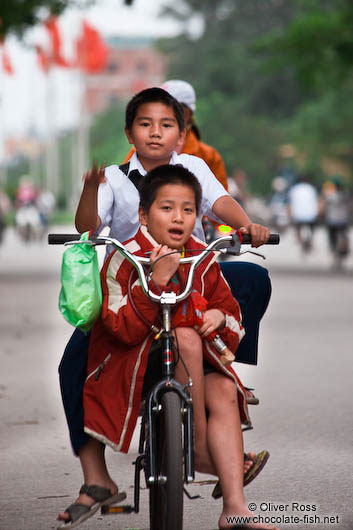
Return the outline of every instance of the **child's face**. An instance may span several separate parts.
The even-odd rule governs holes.
[[[129,142],[135,146],[139,159],[144,168],[148,170],[155,166],[169,163],[172,152],[182,145],[185,137],[185,131],[181,132],[174,114],[173,109],[159,102],[155,102],[143,104],[139,107],[131,129],[131,130],[124,129]]]
[[[150,208],[149,212],[145,213],[140,207],[139,214],[141,224],[147,226],[149,232],[158,243],[162,244],[174,249],[181,249],[190,237],[194,228],[196,217],[195,195],[193,191],[190,187],[179,184],[166,184],[158,189],[156,197]]]

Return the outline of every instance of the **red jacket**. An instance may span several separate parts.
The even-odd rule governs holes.
[[[129,275],[133,271],[131,290],[135,306],[149,324],[159,326],[157,316],[159,306],[150,301],[141,288],[132,264],[123,258],[119,251],[114,251],[105,262],[101,274],[103,297],[102,313],[92,329],[88,357],[87,379],[84,390],[85,432],[120,451],[127,452],[129,447],[138,416],[144,379],[150,348],[155,336],[149,326],[136,313],[130,302],[128,294]],[[208,309],[215,308],[220,309],[226,316],[226,324],[220,333],[223,340],[234,353],[244,333],[239,307],[221,273],[214,254],[210,254],[197,268],[193,287],[201,293],[208,301]],[[243,387],[232,368],[225,368],[220,361],[218,352],[204,340],[203,354],[206,360],[217,369],[233,379],[237,386],[241,419],[244,424],[250,424]],[[139,255],[143,255],[157,244],[143,226],[132,239],[124,244],[130,251]],[[204,244],[191,236],[186,246],[185,256],[189,255],[187,249],[204,248]],[[189,264],[178,269],[185,282]],[[171,283],[174,290],[178,289]]]

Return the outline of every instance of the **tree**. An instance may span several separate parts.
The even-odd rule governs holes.
[[[295,77],[301,90],[301,102],[292,118],[288,128],[289,137],[299,148],[307,160],[317,165],[325,158],[335,160],[342,165],[342,169],[346,168],[346,177],[353,174],[353,147],[351,137],[353,122],[353,7],[351,0],[296,0],[298,15],[286,28],[269,33],[266,38],[258,43],[258,48],[266,59],[270,73],[279,72],[290,62]]]
[[[166,9],[164,13],[185,22],[194,16],[202,20],[204,32],[196,39],[186,32],[173,39],[164,39],[158,44],[169,57],[169,78],[180,78],[189,81],[195,88],[198,97],[196,113],[203,139],[218,148],[224,158],[229,172],[239,167],[248,173],[250,186],[253,191],[269,193],[270,183],[278,164],[278,147],[284,140],[282,132],[282,122],[292,115],[299,102],[300,94],[290,67],[269,76],[263,67],[265,58],[254,48],[257,40],[276,28],[286,28],[294,14],[293,8],[288,1],[258,0],[185,0],[174,7]]]
[[[4,37],[11,32],[15,33],[20,37],[29,28],[35,25],[41,21],[40,10],[44,8],[51,14],[58,15],[64,11],[70,5],[88,5],[93,2],[89,0],[1,0],[0,7],[0,37]]]
[[[341,162],[353,171],[353,151],[350,131],[353,125],[353,3],[349,0],[183,0],[164,12],[185,22],[185,31],[175,39],[164,40],[159,44],[168,55],[170,62],[168,77],[178,77],[192,82],[198,95],[197,116],[205,140],[216,146],[224,157],[229,171],[239,166],[253,177],[250,182],[254,191],[270,191],[269,182],[280,162],[278,155],[280,143],[292,143],[300,155],[297,159],[304,169],[319,168],[324,156]],[[187,21],[195,17],[203,23],[203,32],[195,39],[187,31]]]
[[[328,86],[333,87],[343,84],[351,75],[353,68],[353,3],[349,0],[296,0],[298,16],[291,21],[287,28],[276,28],[275,32],[269,34],[258,47],[267,53],[274,70],[280,69],[290,62],[303,91],[310,95],[321,91],[325,92]]]
[[[109,107],[106,111],[101,114],[96,116],[93,122],[90,133],[90,164],[94,161],[99,165],[121,164],[130,148],[124,132],[125,120],[125,104],[121,103],[117,103]]]

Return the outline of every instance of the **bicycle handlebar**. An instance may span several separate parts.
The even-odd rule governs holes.
[[[81,233],[73,234],[59,234],[52,233],[48,234],[48,244],[51,245],[59,245],[75,241],[75,243],[79,241],[81,237]],[[101,239],[101,241],[95,241],[94,245],[104,245],[106,244],[105,240]],[[91,238],[89,241],[93,241]],[[97,238],[92,238],[95,239],[99,239]]]
[[[76,233],[78,234],[48,234],[48,244],[55,245],[59,244],[63,244],[74,241],[79,241],[82,234]],[[280,238],[279,234],[270,234],[269,240],[266,243],[266,245],[275,245],[279,244]],[[248,234],[243,234],[242,244],[251,244],[251,236]],[[105,245],[107,242],[100,237],[92,239],[95,241],[94,245]]]
[[[243,233],[240,237],[236,231],[234,234],[223,236],[213,241],[203,250],[197,255],[190,257],[180,259],[180,264],[191,264],[186,285],[184,291],[178,295],[174,293],[163,292],[160,296],[149,290],[148,283],[142,264],[150,264],[150,258],[138,256],[129,252],[120,241],[106,236],[93,237],[86,241],[80,241],[81,234],[48,234],[48,244],[81,244],[102,245],[111,244],[127,259],[133,264],[137,271],[143,292],[153,300],[162,304],[174,304],[185,299],[191,293],[195,271],[197,267],[206,257],[210,251],[222,250],[234,254],[239,255],[241,244],[251,244],[251,236]],[[269,239],[266,244],[279,244],[279,234],[271,234]]]

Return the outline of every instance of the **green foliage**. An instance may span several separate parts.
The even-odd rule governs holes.
[[[337,161],[349,169],[351,180],[353,169],[353,148],[351,134],[353,123],[353,4],[350,0],[313,0],[307,1],[297,0],[298,16],[292,20],[285,30],[271,32],[257,42],[257,48],[263,55],[270,73],[277,72],[290,63],[300,88],[302,101],[291,118],[288,131],[291,139],[304,155],[306,165],[314,164],[319,165],[320,160],[327,158]]]
[[[17,190],[20,178],[25,175],[28,175],[30,172],[29,160],[24,157],[17,157],[12,164],[7,166],[7,178],[6,176],[7,184],[5,190],[6,193],[13,202],[15,199]]]
[[[297,17],[293,19],[284,32],[276,31],[267,35],[263,41],[258,44],[258,49],[267,50],[270,56],[270,63],[275,70],[282,68],[290,61],[295,71],[296,75],[303,90],[310,94],[321,90],[325,91],[328,85],[332,87],[345,82],[353,66],[353,5],[351,0],[337,0],[330,2],[312,1],[308,3],[297,2],[300,11]]]
[[[198,99],[197,121],[201,131],[204,131],[203,138],[211,145],[217,146],[224,157],[229,172],[239,168],[245,170],[249,178],[248,183],[249,191],[264,195],[268,193],[271,181],[277,169],[278,159],[277,153],[278,146],[282,141],[280,128],[272,126],[267,119],[261,116],[255,116],[250,119],[248,113],[241,108],[236,102],[231,105],[225,104],[222,95],[213,92],[208,98],[202,98]]]
[[[51,13],[58,16],[65,9],[70,5],[88,5],[92,2],[81,0],[1,0],[0,7],[0,36],[4,36],[11,32],[15,33],[22,36],[25,31],[32,26],[36,25],[41,19],[40,13],[43,8],[47,10],[48,14]]]
[[[117,103],[109,108],[107,111],[97,116],[92,125],[90,136],[90,159],[91,165],[94,161],[99,165],[121,164],[130,148],[124,132],[125,122],[125,104],[121,103]]]
[[[203,17],[204,32],[196,41],[186,33],[174,39],[164,39],[159,42],[159,47],[166,52],[169,58],[168,78],[178,78],[187,80],[194,86],[197,94],[197,105],[196,116],[203,140],[217,148],[223,156],[229,175],[235,168],[241,168],[248,174],[250,186],[253,192],[266,193],[270,188],[270,182],[277,169],[278,159],[278,147],[283,140],[282,121],[292,115],[300,100],[296,82],[289,67],[270,77],[263,67],[264,59],[254,47],[257,39],[275,28],[284,28],[294,12],[287,2],[274,2],[270,0],[250,0],[246,2],[239,0],[221,0],[204,2],[193,0],[188,0],[174,8],[179,20],[196,12]]]
[[[318,159],[327,158],[337,159],[349,167],[353,168],[353,150],[351,133],[353,122],[353,72],[350,77],[340,90],[328,89],[319,97],[315,99],[309,100],[299,108],[296,117],[292,120],[291,127],[291,132],[293,141],[303,152],[307,152],[309,145],[311,155]]]
[[[54,224],[61,225],[69,225],[73,226],[74,224],[74,213],[70,211],[64,209],[64,207],[60,207],[60,205],[58,205],[58,209],[56,209],[53,213],[51,217],[51,224],[56,225]]]
[[[229,172],[238,166],[249,175],[252,191],[268,192],[270,180],[283,162],[278,155],[280,144],[292,143],[299,155],[298,164],[305,170],[315,170],[318,174],[322,158],[329,158],[345,163],[352,173],[353,165],[351,131],[353,127],[353,78],[352,74],[353,56],[353,3],[349,0],[298,0],[286,1],[264,0],[184,0],[165,11],[185,23],[195,15],[204,22],[203,34],[195,40],[186,32],[173,39],[163,39],[158,46],[167,53],[170,62],[168,77],[185,79],[194,86],[198,97],[196,116],[204,140],[217,148],[224,158]]]

